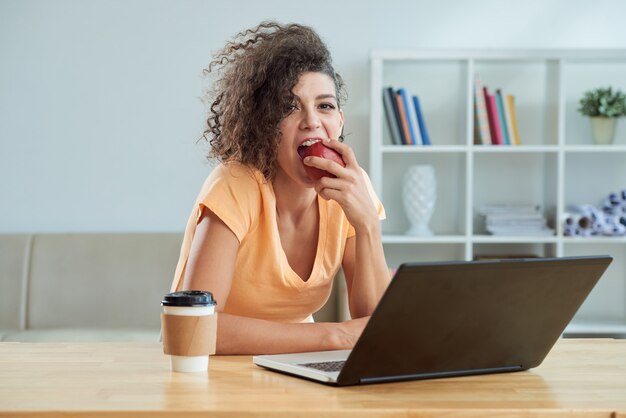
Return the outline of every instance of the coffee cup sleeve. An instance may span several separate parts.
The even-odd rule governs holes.
[[[165,354],[180,356],[202,356],[215,354],[216,348],[217,314],[202,316],[185,316],[161,314],[161,319],[163,339],[163,348]]]

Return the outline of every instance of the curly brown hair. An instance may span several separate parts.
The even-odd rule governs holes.
[[[333,80],[339,107],[345,96],[343,79],[333,68],[330,52],[313,28],[298,24],[283,25],[272,21],[266,21],[253,28],[240,32],[221,50],[216,53],[204,74],[216,71],[217,77],[209,97],[210,111],[203,136],[210,144],[211,148],[207,158],[222,161],[237,161],[256,168],[270,181],[274,178],[276,171],[277,148],[280,141],[279,123],[289,114],[296,99],[292,91],[302,73],[309,72],[318,72],[326,74]]]

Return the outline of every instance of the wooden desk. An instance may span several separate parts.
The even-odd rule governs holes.
[[[335,416],[368,417],[414,416],[425,417],[452,414],[463,417],[544,416],[626,417],[626,340],[561,340],[539,368],[525,372],[336,388],[267,371],[252,364],[250,356],[233,356],[211,357],[209,373],[185,374],[170,372],[168,359],[162,353],[160,344],[100,344],[0,343],[0,417],[51,417],[63,412],[63,417],[165,417],[174,416],[207,417],[246,416],[312,417]]]

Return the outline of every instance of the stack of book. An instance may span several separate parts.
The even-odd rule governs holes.
[[[385,87],[383,90],[383,102],[387,124],[389,128],[392,141],[394,145],[429,145],[431,144],[426,127],[421,105],[418,96],[412,94],[405,88],[400,88],[396,90],[392,87]]]
[[[475,74],[474,83],[474,143],[486,145],[520,145],[520,139],[515,109],[515,99],[513,95],[505,95],[501,89],[496,89],[494,94],[490,93],[488,88],[482,85],[478,74]]]
[[[549,236],[554,235],[554,230],[548,227],[546,218],[543,216],[540,205],[487,205],[481,207],[479,213],[485,216],[486,231],[493,235],[522,236]]]

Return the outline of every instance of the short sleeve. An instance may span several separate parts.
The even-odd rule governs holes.
[[[385,210],[381,202],[373,188],[371,181],[369,177],[365,171],[361,169],[363,175],[365,179],[367,188],[371,199],[373,203],[377,210],[378,216],[380,220],[385,220],[386,216]],[[348,233],[346,238],[349,238],[355,235],[355,231],[352,225],[349,225]]]
[[[258,217],[261,209],[261,197],[258,179],[254,170],[240,164],[232,163],[227,163],[217,166],[207,179],[198,198],[198,221],[202,213],[203,207],[208,208],[227,225],[241,242],[253,223]]]

